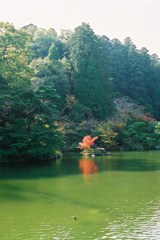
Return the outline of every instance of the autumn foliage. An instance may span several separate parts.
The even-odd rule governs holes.
[[[140,115],[138,119],[143,121],[146,122],[152,122],[156,121],[156,120],[147,114],[142,114],[144,115]]]
[[[89,149],[94,145],[95,140],[99,139],[98,138],[97,136],[93,138],[90,137],[92,136],[87,135],[89,136],[85,136],[82,141],[83,142],[79,142],[79,148],[84,149],[82,150]]]

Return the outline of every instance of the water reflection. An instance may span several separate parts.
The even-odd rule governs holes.
[[[94,174],[98,172],[98,166],[92,159],[86,158],[88,159],[82,158],[84,159],[80,159],[78,163],[79,163],[79,168],[80,170],[83,174],[85,178],[85,179],[89,179],[87,178],[92,174]]]
[[[28,163],[23,162],[19,163],[0,163],[0,180],[5,179],[27,179],[48,178],[59,177],[69,175],[79,174],[80,172],[85,175],[89,175],[97,172],[112,171],[130,171],[128,172],[160,171],[160,156],[159,151],[154,151],[152,152],[115,152],[110,156],[100,156],[93,158],[87,158],[79,159],[80,155],[73,153],[65,153],[62,159],[58,159],[57,161],[49,161]]]
[[[36,164],[32,165],[23,164],[15,166],[0,165],[0,224],[1,228],[0,233],[0,239],[46,240],[57,239],[74,239],[78,240],[87,239],[99,240],[104,239],[108,239],[127,240],[132,239],[156,240],[160,239],[160,161],[159,152],[129,153],[118,152],[106,157],[83,158],[78,155],[72,154],[66,155],[61,161]],[[72,216],[77,216],[76,222]]]

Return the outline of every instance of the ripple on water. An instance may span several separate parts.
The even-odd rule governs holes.
[[[134,239],[139,240],[137,239],[150,240],[159,240],[160,238],[160,210],[155,210],[159,207],[158,203],[157,206],[152,207],[152,211],[154,209],[155,211],[150,215],[146,213],[143,214],[135,219],[132,219],[128,216],[125,220],[121,222],[118,220],[115,222],[110,224],[106,227],[105,228],[100,230],[100,232],[102,236],[98,238],[95,238],[95,240],[110,239],[125,240]]]

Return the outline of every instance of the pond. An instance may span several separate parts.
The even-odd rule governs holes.
[[[149,240],[160,239],[160,152],[155,151],[151,152],[113,152],[111,156],[88,158],[83,158],[76,154],[68,154],[64,155],[63,159],[53,162],[49,162],[36,164],[21,164],[11,165],[6,164],[0,165],[0,239],[19,240],[62,240],[67,239],[84,240],[90,239],[94,240],[109,239],[125,240],[132,239],[140,239]]]

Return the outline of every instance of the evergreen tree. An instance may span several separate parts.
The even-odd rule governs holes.
[[[106,97],[108,93],[110,94],[111,89],[106,85],[109,85],[108,76],[108,67],[106,59],[107,58],[103,59],[103,55],[102,45],[100,39],[95,35],[93,31],[88,24],[83,24],[76,28],[74,33],[71,37],[69,43],[70,56],[70,60],[74,69],[74,80],[73,84],[74,88],[74,94],[81,104],[90,108],[94,116],[100,119],[104,119],[108,113],[109,115],[109,109],[107,107],[108,102],[106,101]]]
[[[30,65],[34,71],[35,73],[34,77],[32,78],[32,82],[34,90],[36,92],[43,88],[43,91],[50,91],[50,94],[53,92],[53,96],[55,96],[55,90],[57,94],[57,96],[56,100],[54,97],[54,102],[60,111],[61,110],[62,110],[65,104],[65,100],[66,96],[69,92],[69,88],[70,88],[68,79],[65,73],[65,71],[62,62],[59,60],[54,59],[53,56],[50,55],[51,60],[47,57],[43,59],[39,58],[32,61]],[[50,95],[51,98],[53,97]]]

